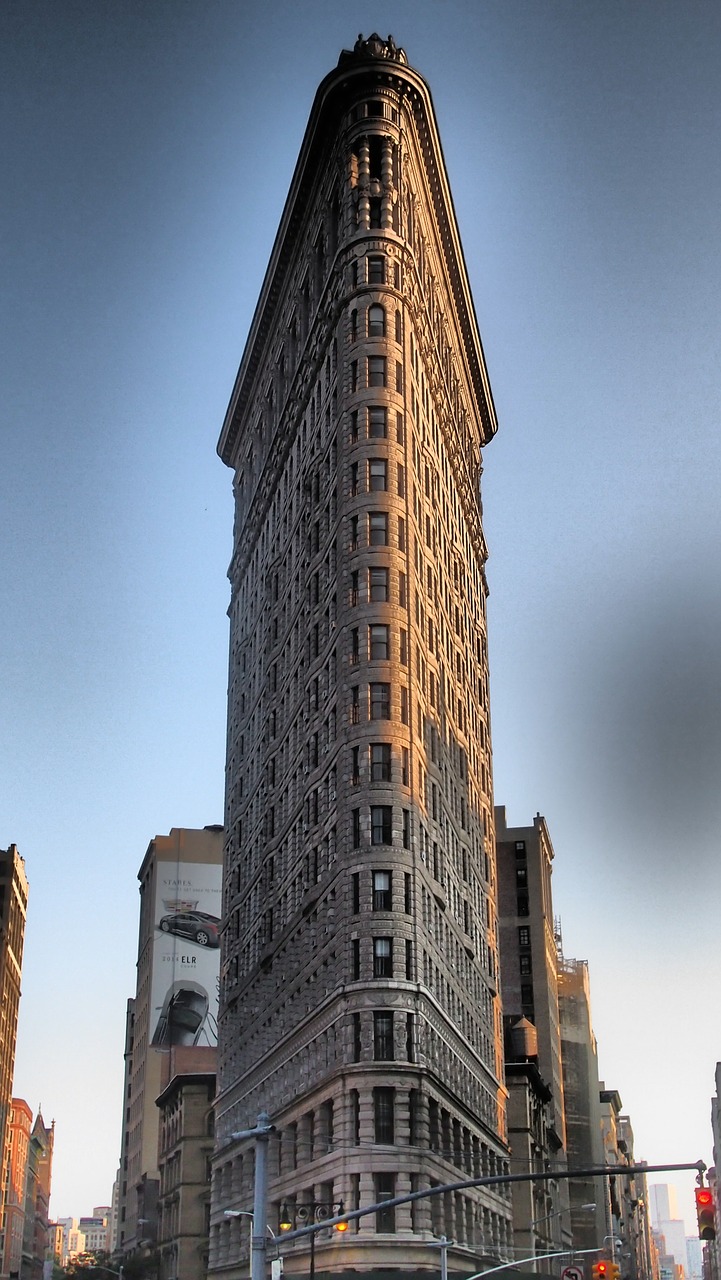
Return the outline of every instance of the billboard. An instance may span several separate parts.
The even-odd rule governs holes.
[[[217,1046],[222,875],[222,865],[203,863],[172,863],[159,861],[157,865],[149,1030],[151,1047],[164,1050],[176,1045]]]

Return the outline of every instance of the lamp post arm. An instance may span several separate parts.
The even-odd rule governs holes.
[[[535,1255],[510,1262],[488,1269],[466,1278],[464,1280],[481,1280],[487,1276],[495,1273],[520,1266],[528,1262],[567,1256],[578,1256],[603,1252],[603,1249],[590,1249],[586,1250],[575,1250],[553,1251],[545,1254]]]

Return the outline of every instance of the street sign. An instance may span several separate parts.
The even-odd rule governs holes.
[[[584,1273],[582,1267],[575,1265],[570,1265],[563,1268],[561,1275],[561,1280],[584,1280]]]

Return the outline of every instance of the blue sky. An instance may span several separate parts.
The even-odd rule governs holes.
[[[699,0],[506,0],[248,4],[231,0],[6,0],[0,11],[4,257],[0,593],[4,603],[0,659],[0,845],[18,843],[31,885],[15,1090],[57,1123],[53,1213],[77,1215],[108,1199],[119,1152],[124,1004],[134,988],[138,867],[153,834],[222,820],[231,480],[214,448],[315,89],[359,31],[391,31],[432,88],[501,428],[485,454],[484,509],[490,551],[490,647],[496,798],[518,825],[544,813],[556,848],[554,890],[567,956],[589,958],[602,1077],[620,1093],[635,1128],[637,1155],[653,1162],[711,1159],[709,1104],[719,1045],[719,990],[714,964],[720,905],[718,844],[721,747],[719,436],[721,8]],[[677,1182],[690,1223],[690,1178]]]

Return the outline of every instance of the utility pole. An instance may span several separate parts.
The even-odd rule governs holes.
[[[258,1114],[256,1128],[232,1133],[230,1137],[232,1141],[250,1138],[255,1138],[254,1198],[251,1245],[251,1280],[266,1280],[266,1251],[267,1247],[266,1224],[267,1216],[268,1144],[269,1136],[275,1132],[275,1126],[271,1122],[267,1113],[264,1111]]]

